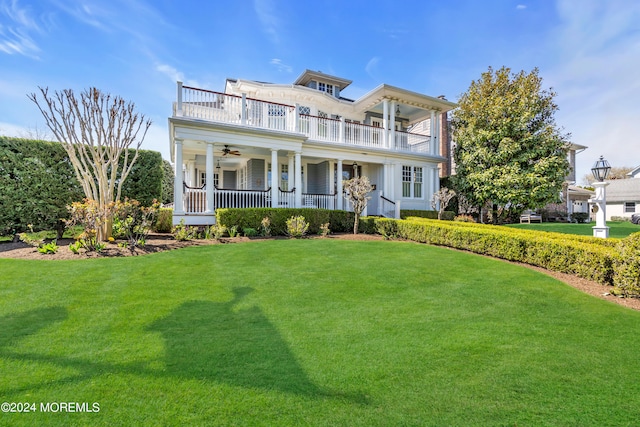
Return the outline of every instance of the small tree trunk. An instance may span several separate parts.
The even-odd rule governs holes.
[[[360,215],[356,213],[355,215],[354,226],[354,230],[353,234],[358,234],[359,219]]]
[[[498,211],[498,207],[496,203],[492,204],[492,223],[493,225],[497,225],[498,220],[497,215]]]

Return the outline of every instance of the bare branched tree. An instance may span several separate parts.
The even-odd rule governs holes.
[[[438,220],[442,219],[442,215],[452,198],[456,195],[455,191],[451,190],[446,187],[442,187],[435,193],[434,193],[432,198],[431,203],[433,210],[438,209]]]
[[[135,112],[134,104],[119,97],[106,94],[94,87],[83,91],[78,100],[72,90],[68,89],[50,94],[48,88],[39,87],[42,99],[35,93],[27,95],[38,107],[45,119],[47,125],[55,137],[64,147],[75,170],[76,176],[82,187],[87,198],[98,202],[99,208],[107,212],[110,204],[120,199],[122,186],[130,172],[138,156],[138,151],[151,124],[150,120]],[[102,241],[110,236],[111,218],[105,218],[97,237]],[[129,148],[135,147],[134,156],[130,155]]]
[[[372,198],[368,195],[372,190],[373,188],[369,180],[366,176],[353,178],[344,182],[344,189],[346,192],[355,214],[354,227],[354,234],[357,234],[360,216],[366,207],[368,202]]]

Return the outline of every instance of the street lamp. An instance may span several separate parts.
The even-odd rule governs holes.
[[[591,170],[594,177],[597,181],[593,183],[595,190],[595,196],[588,201],[597,208],[596,215],[596,226],[593,227],[593,237],[607,238],[609,235],[609,227],[606,226],[606,186],[610,184],[605,181],[609,174],[611,168],[608,162],[601,155],[598,161],[597,160]]]

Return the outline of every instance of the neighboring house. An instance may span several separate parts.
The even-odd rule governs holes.
[[[293,84],[274,84],[245,80],[228,79],[223,93],[185,86],[178,82],[176,103],[169,121],[171,153],[176,169],[174,196],[174,224],[184,219],[187,224],[211,224],[215,222],[215,209],[227,207],[304,207],[348,210],[350,206],[344,197],[342,180],[366,175],[375,187],[365,214],[397,217],[400,208],[430,210],[432,194],[439,189],[438,165],[446,159],[440,155],[439,136],[442,115],[457,106],[452,102],[383,84],[354,101],[340,96],[352,81],[307,69]],[[426,120],[429,133],[416,133],[414,127]]]
[[[609,180],[609,184],[606,188],[606,220],[610,220],[614,217],[619,217],[630,218],[635,213],[640,213],[640,165],[627,174],[632,178],[626,179]]]

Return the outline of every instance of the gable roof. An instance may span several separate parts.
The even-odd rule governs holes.
[[[640,179],[627,179],[611,180],[606,188],[606,198],[607,202],[625,202],[640,201]]]
[[[633,178],[640,178],[640,166],[637,166],[637,167],[631,170],[627,175]]]

